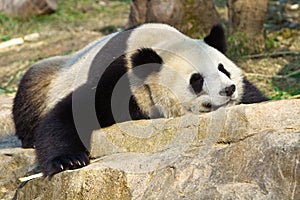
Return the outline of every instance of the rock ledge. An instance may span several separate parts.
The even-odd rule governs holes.
[[[92,155],[99,158],[95,160],[88,166],[81,169],[60,173],[54,176],[51,180],[40,178],[30,181],[18,190],[16,199],[273,199],[299,199],[300,195],[300,100],[283,100],[258,104],[236,106],[201,115],[190,115],[172,119],[159,119],[151,121],[139,121],[122,123],[93,133],[91,148]],[[19,183],[17,180],[18,176],[23,176],[33,162],[34,158],[33,151],[16,148],[0,150],[1,161],[0,186],[0,199],[11,198],[14,194],[13,188],[17,188]]]

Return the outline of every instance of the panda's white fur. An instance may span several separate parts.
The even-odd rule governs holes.
[[[159,93],[155,96],[161,97],[156,101],[162,108],[162,112],[165,117],[172,117],[184,114],[189,111],[197,113],[210,111],[211,110],[201,105],[204,103],[209,103],[217,107],[229,103],[233,104],[239,102],[240,98],[239,94],[243,94],[242,72],[234,63],[216,49],[208,45],[202,40],[194,40],[184,35],[174,28],[163,24],[148,24],[142,26],[131,34],[128,40],[128,51],[130,52],[143,47],[150,47],[156,50],[162,58],[164,62],[164,66],[159,74],[150,75],[146,82],[151,88],[151,83],[155,85],[161,84],[176,96],[178,104],[175,105],[168,103],[169,97],[165,94],[166,90],[157,90],[158,87],[152,91]],[[204,83],[205,86],[203,94],[199,96],[187,90],[188,81],[191,75],[198,72],[205,76]],[[233,84],[237,86],[237,90],[232,97],[226,97],[219,95],[219,92],[226,87]],[[217,67],[219,63],[223,63],[226,68],[232,74],[232,80],[227,77],[224,73],[218,71]],[[137,98],[138,103],[149,112],[152,108],[145,108],[150,105],[144,98]],[[130,78],[132,90],[135,91],[137,88],[134,83],[135,77]],[[152,35],[159,35],[159,37],[152,37]],[[168,98],[161,98],[165,96]]]
[[[165,64],[159,75],[157,74],[148,77],[147,83],[162,84],[171,92],[175,93],[178,103],[174,109],[171,103],[162,103],[163,99],[158,100],[158,105],[164,107],[162,113],[166,117],[174,117],[182,115],[189,111],[196,113],[211,111],[210,109],[203,107],[201,103],[210,103],[216,107],[224,105],[228,103],[233,104],[239,102],[241,96],[237,95],[243,93],[242,72],[234,63],[216,49],[208,45],[202,40],[194,40],[184,35],[174,28],[165,24],[147,24],[139,27],[132,33],[128,39],[127,44],[128,59],[130,59],[130,53],[142,47],[155,49],[163,59]],[[47,109],[43,110],[46,112],[54,106],[61,99],[84,83],[86,82],[89,69],[90,62],[104,45],[113,37],[118,33],[114,33],[98,40],[92,43],[77,53],[62,66],[59,76],[52,80],[49,90],[48,97],[46,100]],[[205,80],[204,94],[199,97],[185,89],[191,73],[199,72],[208,76]],[[232,84],[237,85],[237,90],[231,98],[220,96],[219,91]],[[231,72],[232,80],[216,69],[219,63],[223,63],[227,70]],[[139,104],[148,114],[151,108],[147,108],[147,99],[138,98]],[[130,77],[131,85],[133,92],[137,89],[134,83],[134,77]],[[160,93],[165,95],[165,89]],[[130,61],[127,68],[131,68]],[[159,37],[153,37],[153,35],[159,35]],[[159,88],[155,87],[154,92]],[[172,110],[176,109],[175,114]],[[164,96],[158,94],[155,96]],[[139,89],[136,93],[140,93]],[[146,102],[145,106],[142,105]],[[168,101],[168,99],[163,100]]]
[[[198,113],[211,111],[222,106],[233,105],[245,99],[244,80],[241,70],[223,54],[218,41],[213,43],[219,29],[202,40],[191,39],[170,26],[162,24],[146,24],[135,28],[109,35],[90,44],[73,55],[55,57],[39,62],[31,67],[22,79],[14,102],[13,113],[17,136],[21,139],[23,147],[35,147],[39,163],[45,176],[52,175],[62,170],[79,168],[89,163],[88,152],[77,135],[80,127],[76,127],[75,119],[78,114],[74,113],[74,97],[79,99],[79,108],[87,113],[79,113],[82,118],[88,120],[94,116],[89,114],[91,110],[96,112],[96,117],[102,127],[108,126],[114,123],[134,119],[146,119],[158,117],[175,117],[183,115],[188,112]],[[114,119],[113,102],[117,99],[117,112],[121,112],[119,121]],[[86,122],[84,132],[90,132],[97,127]],[[128,93],[130,98],[117,97],[113,96],[123,92]],[[130,116],[118,110],[119,106],[128,110],[129,103]],[[259,92],[255,91],[252,96],[260,96]],[[222,30],[220,37],[224,37]],[[254,99],[247,102],[255,102]],[[247,88],[253,89],[252,85]],[[120,83],[124,77],[124,82]],[[257,102],[265,99],[261,98]]]
[[[62,65],[59,71],[59,75],[54,78],[51,82],[49,89],[48,96],[46,100],[47,109],[45,109],[46,112],[55,106],[56,103],[71,92],[77,89],[81,85],[87,81],[90,62],[104,45],[117,33],[114,33],[99,39],[89,44],[84,48],[76,53]]]

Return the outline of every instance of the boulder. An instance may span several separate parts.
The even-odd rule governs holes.
[[[274,132],[283,132],[292,131],[295,129],[300,130],[300,109],[299,104],[300,100],[284,100],[248,105],[242,105],[226,108],[221,108],[213,112],[201,115],[186,115],[182,117],[171,119],[141,120],[134,122],[128,122],[122,123],[103,129],[95,131],[92,135],[91,150],[91,154],[94,158],[115,153],[125,152],[148,153],[156,152],[168,149],[173,147],[184,146],[188,148],[192,145],[202,145],[209,146],[215,144],[229,144],[238,142],[254,135],[265,131]]]
[[[4,13],[10,16],[22,18],[27,18],[35,15],[39,15],[48,14],[53,12],[58,9],[58,4],[57,0],[1,0],[0,3],[0,13]]]
[[[244,105],[218,109],[217,111],[201,115],[189,115],[173,119],[160,119],[148,121],[139,121],[122,123],[93,133],[91,148],[92,155],[97,158],[89,165],[83,168],[57,174],[50,179],[39,178],[31,180],[18,189],[15,199],[184,199],[298,199],[300,195],[300,164],[300,100],[284,100],[258,104]],[[7,174],[16,169],[12,167],[6,167]],[[15,157],[15,163],[23,157],[20,149],[20,157]]]
[[[23,176],[29,171],[30,171],[33,166],[34,161],[35,159],[34,150],[32,149],[10,148],[0,148],[0,198],[1,200],[12,199],[14,196],[17,189],[20,184],[19,178]]]
[[[20,141],[13,135],[15,131],[11,113],[13,97],[5,95],[1,95],[0,100],[0,199],[11,199],[14,195],[16,189],[20,183],[18,180],[19,177],[25,175],[26,173],[34,162],[34,150],[26,150],[19,148],[21,145]]]

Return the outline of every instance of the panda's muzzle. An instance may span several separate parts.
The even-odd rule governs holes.
[[[236,86],[233,84],[229,86],[224,88],[223,90],[218,93],[222,96],[228,96],[229,97],[233,95],[236,90]]]

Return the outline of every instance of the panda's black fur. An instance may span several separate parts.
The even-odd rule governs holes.
[[[127,47],[127,39],[137,30],[142,30],[150,26],[173,30],[167,25],[144,25],[111,36],[101,48],[97,49],[101,42],[93,43],[73,56],[64,56],[47,59],[32,66],[24,76],[19,85],[18,91],[14,100],[13,114],[16,130],[16,134],[22,142],[24,148],[35,147],[36,151],[38,162],[45,176],[50,176],[63,170],[81,168],[89,163],[89,152],[79,137],[78,131],[84,132],[89,137],[93,130],[112,125],[118,122],[141,119],[148,119],[156,117],[164,117],[175,116],[184,114],[175,107],[170,114],[159,111],[153,115],[144,109],[140,100],[141,96],[146,100],[145,105],[155,105],[157,100],[154,94],[155,86],[147,84],[146,79],[161,72],[166,61],[150,46],[135,44],[139,47],[133,52],[125,54]],[[69,84],[67,79],[74,79],[72,71],[68,68],[88,63],[86,80],[73,89],[66,86],[58,99],[55,97],[58,88],[63,88],[64,80]],[[267,100],[257,88],[243,77],[244,88],[240,98],[236,103],[254,103]],[[215,26],[209,35],[203,41],[223,53],[226,51],[225,35],[221,26]],[[189,82],[189,90],[199,96],[203,93],[205,75],[198,73],[192,73]],[[114,89],[122,77],[122,89],[119,95],[129,97],[128,102],[120,98],[116,105],[118,112],[116,117],[112,109],[112,97]],[[131,77],[135,77],[143,82],[141,93],[133,94]],[[230,79],[232,75],[221,62],[216,68]],[[236,86],[232,85],[225,88],[223,95],[231,96],[236,90]],[[151,63],[145,70],[133,70],[137,67]],[[209,110],[212,106],[210,102],[202,104]],[[176,33],[185,40],[191,40],[177,31]],[[128,70],[132,70],[133,75],[127,76]],[[76,121],[80,121],[82,126],[76,126]],[[93,120],[95,112],[97,121]],[[129,108],[129,116],[125,113]],[[51,98],[55,100],[52,106]],[[73,108],[77,108],[76,113]],[[146,34],[148,32],[140,32]],[[167,95],[166,100],[169,100]]]

